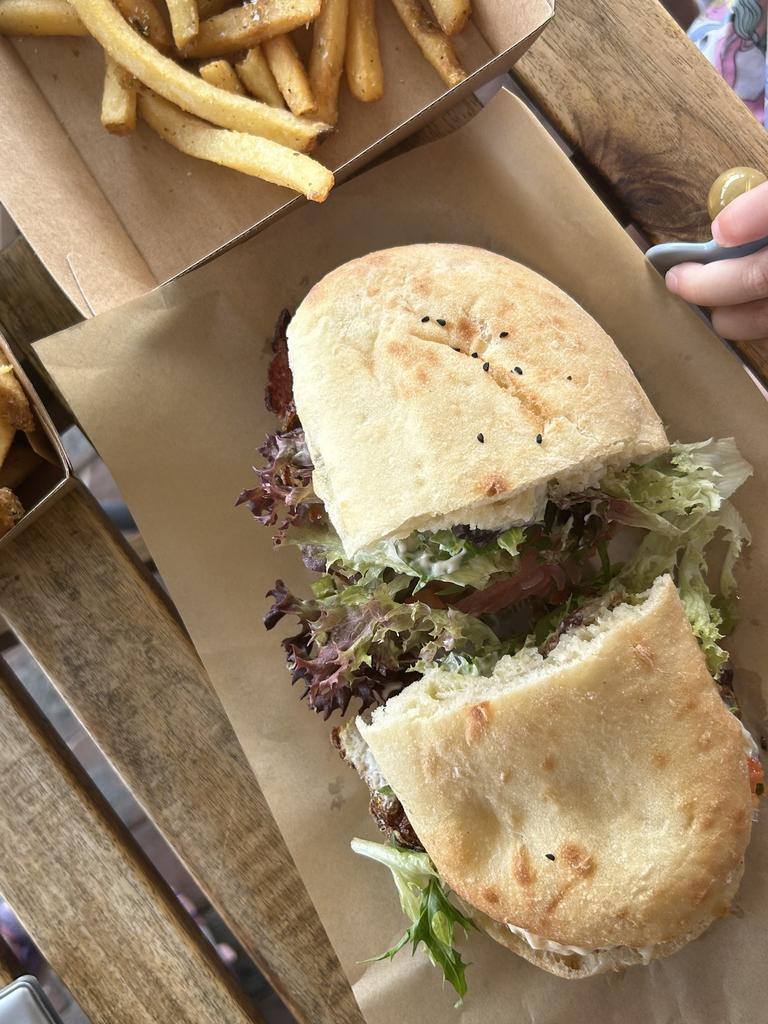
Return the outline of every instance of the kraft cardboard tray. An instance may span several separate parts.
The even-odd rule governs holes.
[[[55,279],[84,316],[109,309],[143,293],[262,227],[300,201],[293,192],[177,153],[142,124],[131,138],[116,138],[103,131],[99,117],[104,58],[99,47],[88,38],[0,39],[0,199]],[[384,99],[374,104],[357,103],[342,86],[339,130],[320,145],[316,155],[342,179],[513,64],[553,15],[554,0],[473,0],[474,19],[455,43],[469,75],[465,81],[448,91],[420,54],[388,0],[381,0],[377,7],[386,83]]]
[[[617,974],[570,982],[545,974],[478,933],[465,946],[469,992],[462,1010],[453,1011],[454,995],[421,953],[378,965],[360,962],[394,944],[405,925],[388,871],[350,852],[351,837],[381,838],[367,812],[367,790],[328,742],[330,726],[300,703],[284,665],[280,637],[261,628],[266,592],[280,576],[294,592],[305,594],[310,582],[295,549],[272,549],[270,533],[233,502],[251,480],[256,448],[275,424],[262,402],[273,325],[282,307],[295,307],[314,281],[340,263],[374,249],[412,242],[443,241],[481,245],[521,261],[557,283],[597,318],[623,351],[674,439],[690,441],[733,435],[756,472],[738,493],[737,502],[754,540],[739,571],[742,617],[731,646],[745,722],[759,737],[768,735],[766,693],[768,578],[768,405],[738,361],[695,312],[675,297],[546,132],[514,97],[503,91],[460,132],[376,166],[343,185],[324,206],[305,205],[211,263],[129,304],[36,345],[37,352],[115,477],[216,688],[369,1024],[763,1024],[768,1004],[768,811],[760,812],[734,911],[675,956]]]
[[[27,397],[37,423],[37,429],[33,436],[27,435],[27,442],[39,458],[37,465],[13,488],[25,510],[24,516],[13,528],[0,538],[0,548],[9,543],[72,485],[73,480],[71,464],[53,423],[29,380],[4,337],[0,333],[0,362],[9,362]]]

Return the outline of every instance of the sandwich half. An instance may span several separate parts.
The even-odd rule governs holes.
[[[674,953],[728,910],[742,875],[760,769],[755,744],[720,699],[670,576],[664,576],[635,601],[596,611],[593,619],[563,633],[545,657],[534,647],[501,659],[490,676],[471,676],[433,670],[357,724],[382,788],[398,797],[412,832],[429,857],[442,883],[461,899],[466,915],[512,951],[559,976],[578,979]]]
[[[288,327],[287,336],[296,405],[314,467],[313,484],[348,557],[410,533],[462,526],[493,531],[541,518],[550,486],[572,493],[598,484],[608,470],[643,461],[669,448],[663,426],[618,349],[597,322],[559,288],[526,267],[485,250],[460,245],[426,244],[389,249],[352,261],[329,274],[310,291]]]

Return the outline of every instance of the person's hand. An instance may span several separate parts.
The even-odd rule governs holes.
[[[712,326],[719,335],[730,340],[760,341],[768,347],[768,248],[750,256],[705,265],[692,263],[680,264],[666,274],[666,284],[670,291],[693,304],[712,308]],[[768,181],[737,198],[724,209],[712,223],[712,237],[722,246],[733,246],[768,236]]]

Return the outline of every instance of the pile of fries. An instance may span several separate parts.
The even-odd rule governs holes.
[[[164,140],[187,155],[214,162],[295,190],[316,201],[323,201],[335,182],[331,171],[306,154],[337,124],[339,87],[344,70],[351,94],[362,102],[373,102],[383,97],[384,79],[376,21],[376,0],[247,0],[234,7],[231,0],[69,0],[0,0],[0,35],[90,35],[103,47],[106,62],[101,117],[106,130],[121,136],[135,131],[137,113]],[[418,0],[390,0],[410,35],[448,87],[467,77],[449,37],[461,32],[471,14],[470,0],[429,0],[431,12]],[[306,67],[290,33],[312,23],[312,43]]]
[[[0,536],[4,535],[20,520],[24,513],[23,506],[13,490],[24,480],[39,461],[39,457],[27,439],[34,434],[36,424],[27,399],[11,367],[0,351]]]

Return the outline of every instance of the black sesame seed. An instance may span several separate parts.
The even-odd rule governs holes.
[[[573,381],[571,380],[573,379],[571,375],[568,375],[566,379],[569,381]]]
[[[478,433],[477,438],[477,439],[480,443],[484,443],[484,437],[483,433]]]
[[[490,366],[489,362],[485,362],[483,365],[483,370],[487,372],[489,371]]]
[[[509,333],[508,331],[502,331],[499,336],[501,338],[503,338],[508,337]]]
[[[546,853],[545,856],[548,860],[553,861],[556,859],[555,855],[551,853]]]
[[[443,319],[439,319],[439,317],[436,321],[436,322],[439,326],[444,327],[446,326],[446,321]]]
[[[452,346],[453,351],[458,352],[459,352],[462,350],[458,347],[456,347]]]
[[[476,352],[474,352],[470,354],[472,358],[479,358],[479,354]]]
[[[428,315],[426,315],[421,318],[421,322],[424,323],[429,322],[430,318]]]
[[[535,439],[537,444],[542,444],[543,439],[541,434],[537,434]]]
[[[523,371],[521,367],[517,366],[514,367],[514,372],[518,374],[519,375],[523,375]]]

